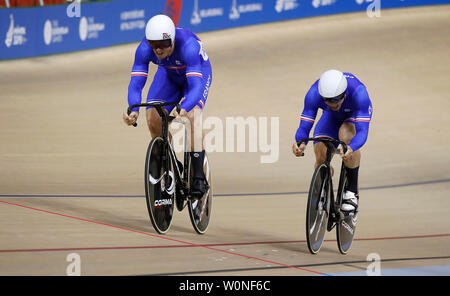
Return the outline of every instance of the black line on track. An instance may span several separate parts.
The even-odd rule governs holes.
[[[56,195],[22,194],[0,194],[0,197],[11,198],[18,198],[22,197],[27,198],[31,197],[58,198],[144,198],[144,195]],[[401,184],[383,185],[376,186],[362,187],[358,190],[372,190],[394,188],[413,186],[435,184],[442,183],[446,183],[450,182],[450,179],[441,179],[439,180],[432,180],[426,181],[405,183]],[[284,195],[303,195],[309,193],[306,191],[299,191],[297,192],[281,192],[259,193],[236,193],[214,194],[214,197],[222,197],[245,196],[261,196]]]
[[[135,275],[138,276],[176,276],[187,275],[200,274],[219,273],[249,271],[267,270],[278,269],[284,269],[289,268],[284,266],[272,266],[268,267],[243,268],[229,269],[221,269],[211,270],[195,271],[179,272],[169,273],[153,274],[149,274]],[[330,262],[313,264],[295,265],[291,265],[294,267],[302,268],[328,266],[333,265],[361,264],[362,263],[369,264],[371,261],[361,260],[359,261],[350,261]],[[381,259],[380,262],[406,261],[423,260],[449,259],[450,259],[450,256],[439,256],[437,257],[421,257],[401,258]]]

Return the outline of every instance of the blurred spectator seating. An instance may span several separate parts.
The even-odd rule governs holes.
[[[68,3],[67,0],[0,0],[0,7],[11,7],[23,7],[38,6],[45,5],[43,6],[49,5],[64,4]]]

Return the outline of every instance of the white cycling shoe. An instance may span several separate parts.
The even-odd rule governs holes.
[[[358,197],[355,193],[350,191],[346,191],[343,196],[343,200],[341,206],[341,210],[347,212],[354,211],[357,209],[358,205]]]

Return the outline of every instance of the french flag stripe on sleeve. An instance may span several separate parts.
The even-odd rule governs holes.
[[[203,77],[202,73],[196,72],[188,72],[190,73],[186,73],[186,77],[193,76]]]
[[[314,119],[309,117],[307,117],[303,115],[301,116],[301,120],[303,120],[308,121],[314,123]]]
[[[131,76],[142,76],[147,77],[148,75],[148,73],[147,72],[139,71],[132,71],[131,74]]]
[[[355,120],[355,121],[360,122],[370,122],[371,119],[369,118],[361,117],[357,117]]]

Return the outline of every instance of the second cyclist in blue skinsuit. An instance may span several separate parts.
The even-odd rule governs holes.
[[[344,195],[342,210],[347,211],[353,211],[357,209],[358,196],[358,177],[361,155],[360,149],[366,142],[373,111],[372,104],[365,86],[355,75],[334,70],[328,70],[321,75],[320,79],[313,84],[306,95],[304,103],[304,108],[301,114],[300,124],[295,136],[295,142],[293,146],[293,154],[301,157],[307,145],[304,143],[297,147],[297,142],[308,137],[315,121],[318,109],[322,109],[323,113],[315,128],[313,137],[318,138],[323,137],[341,140],[348,145],[348,150],[345,154],[341,151],[348,177],[348,183],[347,190]],[[318,141],[314,146],[316,160],[315,167],[326,160],[326,146]]]
[[[209,91],[212,81],[212,73],[210,61],[199,38],[193,33],[187,29],[176,27],[170,18],[164,15],[156,15],[149,20],[146,27],[146,36],[139,45],[136,51],[134,63],[131,74],[131,79],[128,90],[128,105],[141,104],[142,92],[148,76],[149,64],[152,63],[158,66],[148,93],[146,101],[180,102],[181,112],[175,116],[187,117],[190,121],[191,133],[191,159],[194,169],[194,179],[192,190],[194,196],[200,197],[206,192],[206,184],[203,169],[203,164],[205,152],[203,148],[202,121],[201,116]],[[161,132],[161,118],[154,108],[147,108],[146,115],[147,123],[152,137],[159,136]],[[133,109],[130,115],[124,114],[123,118],[126,124],[131,125],[135,123],[139,115],[139,109]],[[167,106],[166,109],[171,112],[174,106]]]

